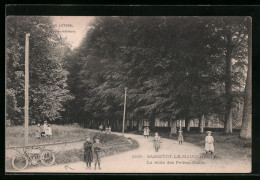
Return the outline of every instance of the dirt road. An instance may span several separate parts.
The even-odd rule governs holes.
[[[251,167],[249,162],[221,160],[203,156],[203,149],[191,144],[184,142],[182,146],[178,145],[178,142],[173,140],[162,138],[161,148],[158,153],[154,151],[153,146],[152,137],[147,139],[140,135],[125,134],[126,137],[130,137],[138,141],[139,145],[137,149],[123,153],[103,158],[101,165],[102,170],[94,170],[93,168],[94,164],[92,162],[92,170],[86,169],[86,166],[84,162],[71,163],[71,164],[58,165],[49,167],[42,167],[21,171],[24,172],[36,172],[40,173],[44,172],[53,173],[51,172],[68,173],[219,173],[217,172],[226,173],[231,173],[240,172],[246,173],[250,172]]]

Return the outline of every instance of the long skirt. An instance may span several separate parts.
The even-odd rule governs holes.
[[[85,149],[84,154],[84,161],[87,163],[91,163],[93,160],[93,154],[91,149]]]
[[[214,152],[214,147],[213,143],[207,143],[206,141],[205,146],[205,151],[209,151]]]
[[[178,141],[183,141],[183,136],[178,136]]]

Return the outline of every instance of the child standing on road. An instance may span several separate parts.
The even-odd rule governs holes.
[[[147,126],[146,128],[146,136],[148,139],[150,130]]]
[[[108,129],[108,133],[111,134],[111,126],[109,126]]]
[[[182,132],[183,132],[181,128],[180,128],[179,132],[178,130],[179,134],[178,137],[179,145],[182,145],[183,139],[183,137]]]
[[[156,131],[155,133],[154,140],[154,144],[155,152],[159,152],[158,151],[160,147],[160,137]]]
[[[212,132],[210,131],[205,132],[208,134],[205,139],[205,148],[206,154],[209,153],[214,154],[214,143],[213,145],[214,139],[211,135]]]
[[[143,130],[144,132],[144,137],[148,136],[147,135],[147,128],[145,126]]]
[[[100,162],[101,164],[101,145],[99,137],[96,137],[95,139],[95,143],[93,145],[93,156],[95,165],[94,170],[96,170],[96,166],[98,163],[98,167],[101,171]]]
[[[90,140],[90,137],[88,136],[86,136],[86,140],[84,144],[84,162],[86,162],[87,168],[87,169],[91,169],[91,163],[93,160],[93,155],[92,148],[93,144]]]

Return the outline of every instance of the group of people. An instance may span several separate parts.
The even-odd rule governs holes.
[[[105,128],[105,132],[109,134],[111,134],[111,126],[106,126]],[[99,132],[102,132],[103,131],[103,127],[102,123],[99,127]]]
[[[212,132],[210,131],[205,132],[208,134],[205,139],[205,148],[206,154],[213,154],[214,156],[214,138],[211,136]],[[153,139],[154,143],[155,152],[158,152],[160,148],[160,143],[161,143],[160,139],[161,139],[158,133],[159,132],[155,132],[155,135]],[[182,145],[183,141],[184,141],[182,128],[180,127],[179,131],[178,132],[178,139],[179,145]],[[144,137],[148,138],[150,130],[148,127],[145,127],[143,131],[144,131]]]
[[[100,167],[101,161],[101,145],[99,137],[95,137],[93,138],[95,142],[93,143],[91,140],[90,136],[86,136],[86,141],[84,143],[84,160],[86,164],[87,168],[87,169],[91,169],[91,164],[94,160],[95,165],[94,168],[95,171],[98,163],[98,168],[101,169],[101,165]]]
[[[42,127],[40,123],[37,124],[36,137],[37,138],[45,137],[49,137],[49,139],[52,135],[52,129],[50,124],[47,124],[47,121],[44,121],[44,123]]]
[[[84,162],[86,163],[87,169],[91,169],[91,164],[94,160],[94,170],[96,170],[98,164],[98,169],[102,170],[101,169],[101,147],[100,138],[96,136],[96,137],[93,138],[94,142],[94,144],[91,140],[90,136],[86,136],[86,140],[84,143]],[[213,141],[214,143],[214,139],[211,135],[212,132],[210,131],[205,132],[208,134],[205,139],[205,150],[207,155],[209,153],[214,154],[214,146]],[[153,138],[155,152],[158,152],[160,148],[161,138],[158,133],[159,132],[155,132],[155,134]],[[178,132],[179,133],[178,136],[179,145],[182,145],[183,139],[182,129],[180,128]],[[147,139],[150,131],[148,127],[145,127],[144,130],[144,135]],[[44,121],[44,124],[47,124],[47,122],[45,123]]]

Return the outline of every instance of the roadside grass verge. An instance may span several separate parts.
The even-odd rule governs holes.
[[[109,134],[94,132],[90,130],[79,127],[71,126],[63,126],[53,125],[53,136],[51,139],[43,138],[39,139],[39,140],[32,135],[29,138],[30,145],[34,145],[48,143],[66,142],[75,141],[85,140],[85,136],[88,135],[93,139],[96,136],[98,136],[102,145],[102,157],[110,156],[135,149],[139,146],[138,142],[130,138],[127,138],[113,134]],[[75,148],[70,150],[60,152],[55,154],[56,160],[54,165],[65,164],[83,161],[83,155],[84,151],[83,148],[80,149]],[[6,131],[7,137],[6,136],[7,142],[5,143],[11,146],[23,146],[23,132],[19,131],[23,128],[21,127],[8,127]],[[11,159],[7,159],[5,165],[6,163],[6,170],[11,172],[13,169],[11,165]],[[28,166],[27,169],[43,166],[40,161],[36,166]],[[36,130],[36,126],[30,126],[30,131]],[[83,147],[83,143],[82,146]]]
[[[66,164],[70,163],[83,161],[83,156],[84,150],[82,149],[71,149],[73,150],[66,151],[58,154],[57,157],[56,164]],[[131,142],[133,142],[126,145],[122,145],[112,146],[103,147],[102,152],[102,157],[105,157],[114,155],[128,151],[129,151],[139,147],[138,142],[132,139],[131,138]]]
[[[35,137],[36,129],[37,131],[37,126],[29,126],[29,135],[28,139],[29,145],[47,144],[56,143],[68,142],[85,140],[86,135],[93,137],[96,133],[88,129],[85,129],[79,126],[71,125],[67,125],[63,126],[59,125],[52,125],[52,136],[49,140],[49,138],[42,138],[38,139]],[[24,144],[24,130],[23,126],[14,126],[10,127],[6,127],[6,147],[13,146],[23,146]],[[104,136],[104,143],[111,143],[108,138],[112,136],[107,136],[101,132],[100,136]],[[118,139],[119,142],[124,141],[123,137],[122,139]]]
[[[243,139],[239,137],[239,133],[237,132],[236,132],[232,134],[225,134],[221,132],[213,132],[212,135],[214,138],[214,144],[215,152],[217,159],[228,159],[251,160],[251,144],[252,146],[251,140]],[[194,144],[204,149],[205,145],[205,139],[206,135],[207,134],[203,133],[189,132],[191,133],[185,133],[184,136],[184,141],[190,143]],[[170,137],[173,139],[177,140],[177,135]]]
[[[106,144],[106,146],[103,145],[105,144],[102,144],[102,150],[101,152],[102,158],[105,157],[114,155],[128,151],[133,150],[139,147],[139,145],[137,141],[133,139],[127,139],[126,138],[114,135],[106,135],[108,136],[112,136],[108,139],[113,139],[111,140],[116,142],[113,144],[118,144],[113,146]],[[54,165],[59,165],[64,164],[64,169],[65,167],[65,165],[71,163],[79,162],[83,161],[84,150],[82,149],[70,149],[72,150],[64,151],[59,153],[55,153],[55,157],[56,159]],[[6,160],[6,170],[9,172],[15,171],[14,170],[11,165],[11,160]],[[27,168],[27,169],[39,167],[43,166],[44,167],[41,163],[42,162],[37,162],[39,163],[35,166],[29,165]],[[128,143],[119,144],[118,141],[118,139],[120,139],[123,138],[127,140]],[[103,138],[99,138],[101,139],[101,144],[104,139],[105,138]],[[98,136],[101,137],[106,137],[104,136]],[[98,132],[97,135],[99,135]]]
[[[225,134],[221,132],[212,132],[212,136],[214,137],[214,143],[216,159],[236,160],[247,161],[251,161],[252,152],[251,149],[252,144],[251,140],[245,139],[239,137],[239,132],[235,132],[231,134]],[[206,133],[192,132],[186,133],[188,132],[184,132],[183,134],[184,138],[184,142],[190,143],[200,147],[203,149],[202,154],[204,154],[205,141]],[[162,132],[159,132],[159,135],[164,138],[167,138],[177,140],[179,136],[175,135],[171,135],[169,138],[169,132]],[[144,132],[132,131],[128,133],[130,133],[142,135],[143,133]],[[154,136],[154,132],[150,132],[150,136]]]

